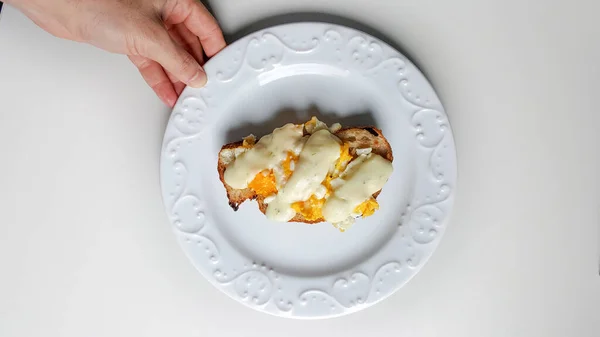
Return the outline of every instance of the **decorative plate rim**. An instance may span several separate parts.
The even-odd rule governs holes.
[[[422,73],[404,56],[384,42],[363,32],[339,25],[319,22],[302,22],[274,26],[254,32],[230,45],[207,63],[205,69],[209,77],[207,85],[202,89],[186,88],[175,105],[165,131],[160,162],[161,192],[166,211],[180,245],[194,266],[216,287],[234,299],[257,310],[281,317],[317,319],[341,316],[366,308],[388,297],[409,281],[420,269],[435,251],[450,217],[455,192],[457,176],[456,152],[450,125],[443,107],[433,89]],[[394,259],[386,258],[374,268],[365,266],[372,261],[372,257],[350,270],[319,277],[320,281],[302,291],[295,291],[296,297],[291,299],[281,288],[287,276],[262,263],[237,256],[236,268],[223,267],[222,256],[231,253],[214,243],[216,232],[208,226],[212,221],[201,206],[201,197],[186,192],[189,175],[186,166],[177,156],[180,146],[185,141],[191,144],[197,136],[201,136],[206,125],[210,125],[210,114],[205,114],[213,102],[208,94],[217,85],[234,81],[244,73],[251,75],[270,72],[276,66],[285,64],[284,55],[308,55],[312,62],[323,48],[332,49],[322,54],[330,56],[334,49],[339,64],[343,64],[347,71],[356,71],[367,78],[393,82],[400,98],[415,109],[410,119],[414,129],[416,142],[428,155],[428,163],[437,195],[414,203],[411,199],[398,224],[399,229],[377,253],[389,252]],[[301,42],[286,39],[281,33],[295,28],[322,33],[317,36],[310,35]],[[281,53],[267,58],[260,54],[262,42],[277,45]],[[220,63],[235,64],[232,72],[219,67]],[[405,256],[395,256],[393,252],[403,251],[393,244],[403,245]],[[260,57],[251,58],[250,49]],[[183,220],[183,213],[193,214]],[[321,60],[325,65],[332,60]],[[229,62],[222,61],[229,56]]]

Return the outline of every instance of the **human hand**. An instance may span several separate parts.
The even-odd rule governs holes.
[[[206,75],[201,66],[204,62],[203,52],[210,58],[226,46],[220,27],[216,20],[198,0],[6,0],[4,1],[18,8],[43,29],[58,37],[91,44],[107,51],[127,55],[138,69],[147,83],[164,103],[172,107],[185,86],[200,87],[206,83]]]

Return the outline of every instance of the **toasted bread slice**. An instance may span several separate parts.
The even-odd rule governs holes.
[[[356,149],[371,148],[373,153],[377,154],[390,161],[393,161],[392,149],[380,130],[374,127],[353,127],[342,129],[334,133],[339,138],[345,143],[349,143],[350,152],[353,157],[357,157]],[[240,204],[247,200],[256,200],[262,213],[266,213],[267,205],[264,201],[264,197],[257,195],[254,191],[249,188],[243,189],[232,189],[224,180],[224,172],[228,165],[235,160],[235,153],[243,148],[243,142],[241,141],[224,145],[219,153],[218,160],[218,171],[220,179],[226,190],[229,201],[229,205],[237,212]],[[296,216],[289,221],[291,222],[316,223],[325,222],[323,218],[312,220],[308,220],[300,214],[296,214]],[[372,195],[375,199],[379,194],[380,190]]]

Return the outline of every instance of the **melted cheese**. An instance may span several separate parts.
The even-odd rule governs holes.
[[[286,158],[282,163],[283,175],[286,180],[290,177],[295,169],[295,163],[298,159],[298,156],[296,155],[292,152],[288,152],[288,156]]]
[[[393,170],[391,162],[376,154],[370,154],[361,156],[349,164],[346,170],[341,177],[344,181],[325,202],[322,211],[325,220],[334,224],[348,222],[359,205],[371,198],[372,194],[380,190],[387,181]]]
[[[328,130],[328,126],[323,122],[319,120],[315,117],[313,116],[309,121],[304,124],[305,129],[308,134],[312,134],[320,130]]]
[[[328,128],[326,124],[313,117],[309,122],[300,125],[288,124],[263,137],[257,143],[255,137],[251,135],[245,138],[241,147],[236,148],[224,175],[225,182],[235,189],[249,188],[262,197],[267,207],[266,215],[270,219],[278,221],[288,221],[298,214],[302,215],[307,221],[315,221],[323,218],[342,231],[346,230],[358,216],[368,217],[379,209],[379,205],[372,195],[383,187],[392,172],[392,163],[373,153],[371,148],[358,149],[352,154],[348,143],[341,144],[340,140],[332,134],[342,127],[337,123]]]
[[[339,176],[344,170],[348,164],[348,163],[352,161],[353,157],[350,153],[349,147],[349,143],[344,143],[340,150],[340,156],[336,163],[335,163],[333,171],[328,174],[322,184],[325,191],[323,191],[323,196],[329,196],[333,190],[332,181],[339,177]]]
[[[268,205],[266,213],[267,218],[278,221],[289,221],[297,213],[292,207],[293,203],[308,200],[319,188],[326,177],[330,169],[337,161],[340,156],[340,148],[339,139],[333,135],[326,129],[321,129],[312,134],[308,139],[301,152],[293,173],[285,185],[279,191],[275,199]]]
[[[298,160],[298,156],[292,151],[288,151],[287,156],[280,165],[276,165],[273,169],[276,185],[277,191],[288,182],[287,181],[291,175],[295,166],[295,162]]]
[[[293,151],[302,146],[303,140],[303,125],[286,124],[285,126],[274,130],[274,132],[261,138],[252,148],[245,152],[240,154],[232,164],[227,167],[224,173],[224,179],[227,184],[235,189],[242,189],[247,188],[249,183],[254,180],[257,174],[266,169],[273,169],[286,159],[289,150]]]

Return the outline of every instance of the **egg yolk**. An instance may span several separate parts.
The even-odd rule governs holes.
[[[335,168],[337,171],[341,172],[353,158],[351,154],[350,153],[350,148],[348,143],[344,143],[340,150],[340,157],[336,163]]]
[[[309,127],[316,125],[317,119],[314,115],[310,120],[305,123],[304,122],[304,126],[308,128]]]
[[[365,201],[355,208],[354,212],[363,216],[361,217],[367,217],[372,215],[375,211],[379,209],[379,205],[377,201],[373,198],[371,198]]]
[[[303,216],[309,221],[313,221],[322,218],[322,208],[325,202],[325,198],[319,199],[318,200],[313,194],[308,200],[294,203],[291,206],[295,211]]]
[[[275,175],[273,170],[264,170],[255,176],[253,180],[248,185],[254,192],[263,197],[272,195],[278,193]],[[295,211],[309,221],[317,220],[322,218],[322,208],[327,198],[318,199],[313,194],[308,200],[293,203],[291,206]],[[335,172],[328,174],[323,182],[327,190],[326,197],[332,193],[331,181],[339,176],[353,157],[350,153],[349,144],[345,143],[340,149],[340,157],[335,165]],[[354,209],[354,213],[360,214],[364,217],[371,216],[375,211],[379,209],[379,204],[374,198],[370,198],[362,203]],[[297,162],[298,158],[293,152],[288,152],[287,156],[281,164],[285,179],[288,179],[294,171],[292,166]],[[244,142],[245,147],[251,147],[254,145],[251,138]]]
[[[248,185],[254,192],[261,196],[266,197],[277,193],[278,192],[275,175],[273,170],[264,170],[257,174],[254,178]],[[283,170],[285,179],[287,179],[291,176],[293,172],[292,167],[298,159],[292,152],[288,152],[286,159],[281,163]]]
[[[243,139],[242,146],[245,148],[249,149],[253,147],[255,147],[254,146],[256,142],[256,138],[252,135],[249,136]]]
[[[255,177],[248,185],[254,192],[261,196],[265,197],[273,194],[277,192],[277,189],[275,180],[275,176],[272,170],[265,170],[255,176]]]
[[[331,194],[333,190],[331,186],[331,181],[339,176],[343,171],[347,165],[353,158],[350,152],[350,148],[348,143],[344,143],[340,150],[340,157],[336,163],[334,172],[327,175],[323,183],[327,190],[327,197]]]

